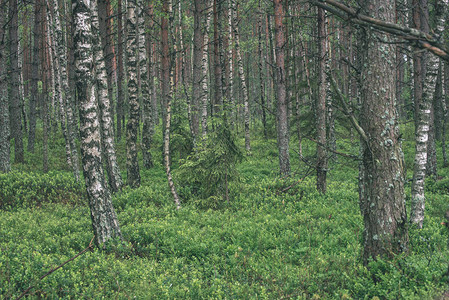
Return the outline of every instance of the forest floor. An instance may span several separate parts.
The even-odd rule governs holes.
[[[40,276],[69,259],[87,247],[92,238],[89,211],[82,183],[76,183],[64,164],[63,141],[56,140],[51,149],[51,173],[39,173],[39,153],[27,155],[27,164],[14,167],[14,171],[0,176],[0,298],[15,298],[32,285],[28,294],[34,298],[103,298],[171,299],[178,298],[211,299],[433,299],[447,290],[447,272],[449,259],[447,230],[442,224],[449,200],[449,177],[447,168],[439,168],[440,181],[428,180],[425,226],[421,231],[410,227],[410,251],[391,260],[372,262],[366,268],[361,262],[363,224],[358,205],[357,162],[340,156],[330,164],[328,191],[325,195],[316,192],[314,174],[292,149],[292,177],[280,178],[278,174],[278,160],[275,140],[255,139],[252,144],[252,156],[246,157],[237,166],[238,175],[230,183],[230,203],[217,196],[203,198],[197,195],[198,187],[179,177],[179,157],[173,157],[175,182],[184,182],[177,187],[184,206],[177,212],[172,201],[158,148],[154,149],[155,167],[149,170],[142,170],[142,186],[136,189],[126,188],[114,195],[113,199],[125,242],[114,242],[106,249],[88,251],[41,280]],[[350,140],[340,139],[338,146],[339,151],[357,155],[358,149]],[[406,164],[410,170],[413,160],[413,143],[405,141],[404,146]],[[303,142],[305,160],[312,161],[315,147],[313,143]],[[118,147],[120,157],[125,157],[123,141]],[[408,202],[410,190],[409,182],[406,187]],[[123,172],[126,162],[120,161]]]

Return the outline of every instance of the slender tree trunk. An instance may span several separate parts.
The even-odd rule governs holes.
[[[10,133],[15,142],[14,159],[15,163],[24,163],[24,152],[21,114],[22,102],[19,91],[20,85],[20,72],[18,60],[19,43],[18,36],[18,9],[17,0],[9,0],[9,44],[10,42],[9,50],[10,72],[9,81],[10,85],[9,94],[10,116]]]
[[[50,50],[49,49],[49,43],[47,43],[47,36],[48,34],[46,18],[46,7],[44,4],[42,7],[43,10],[41,14],[42,33],[41,44],[41,60],[43,67],[41,73],[43,79],[42,104],[41,102],[42,110],[43,136],[43,143],[42,147],[43,155],[43,172],[47,173],[49,169],[48,154],[48,144],[49,122],[49,111],[48,107],[49,99],[49,95],[48,91],[51,80],[51,72],[49,57]]]
[[[34,152],[35,141],[36,123],[36,106],[39,101],[38,100],[39,95],[38,90],[38,84],[39,76],[38,72],[39,50],[40,37],[41,33],[40,31],[41,27],[40,21],[41,21],[41,0],[36,0],[34,10],[34,17],[33,40],[34,38],[32,54],[31,71],[31,93],[29,103],[29,129],[27,150],[32,153]]]
[[[395,105],[395,86],[394,82],[395,74],[394,64],[395,46],[391,37],[383,34],[381,42],[375,35],[374,30],[366,30],[360,33],[361,53],[361,75],[362,80],[360,125],[365,131],[361,139],[361,150],[362,160],[360,164],[359,183],[359,192],[361,213],[364,219],[364,251],[363,256],[364,264],[368,263],[371,258],[376,260],[379,256],[390,258],[408,249],[407,217],[405,203],[403,155],[399,138],[398,116]],[[373,17],[388,22],[394,22],[394,16],[394,0],[368,0],[362,9],[369,10],[364,12]]]
[[[122,129],[124,126],[124,122],[123,99],[123,92],[122,88],[123,74],[123,36],[122,38],[123,28],[122,23],[123,17],[122,4],[122,0],[118,0],[117,33],[118,31],[117,38],[117,53],[118,51],[117,60],[118,67],[117,78],[117,99],[116,103],[117,121],[117,141],[121,141]]]
[[[127,171],[128,175],[127,182],[132,187],[136,187],[140,186],[140,173],[137,155],[137,132],[139,124],[139,107],[138,92],[137,69],[137,46],[138,42],[137,31],[137,22],[136,5],[135,0],[128,1],[127,14],[127,63],[128,85],[129,118],[127,125]]]
[[[258,5],[259,15],[257,23],[258,29],[258,57],[259,79],[259,84],[260,102],[262,114],[262,119],[264,138],[267,139],[268,137],[266,116],[265,81],[263,70],[264,59],[266,60],[263,49],[262,30],[262,19],[264,15],[261,6],[261,0],[259,0]]]
[[[240,39],[238,25],[239,23],[237,19],[237,9],[236,0],[232,0],[233,20],[234,39],[236,54],[237,58],[238,72],[240,79],[243,94],[244,108],[244,117],[245,139],[245,148],[248,155],[250,155],[251,151],[250,140],[250,117],[249,98],[248,93],[247,82],[245,77],[242,57],[240,47]]]
[[[221,14],[222,4],[221,0],[213,0],[214,27],[214,89],[214,99],[212,107],[212,116],[217,112],[219,112],[221,107],[223,103],[223,97],[222,90],[223,92],[222,81],[222,67],[220,59],[220,55],[221,49],[220,50],[221,38]]]
[[[327,90],[328,86],[325,71],[329,69],[328,64],[328,47],[326,33],[326,17],[324,9],[318,7],[318,37],[319,41],[318,46],[319,59],[318,72],[318,96],[316,99],[316,118],[317,140],[318,141],[317,148],[317,163],[316,167],[317,173],[317,190],[322,193],[326,193],[327,160],[326,141],[327,143],[326,134],[326,124],[327,102],[326,104],[327,96]]]
[[[0,172],[4,173],[9,172],[11,168],[10,163],[10,128],[8,94],[8,84],[6,62],[7,55],[6,46],[6,33],[4,29],[4,26],[7,19],[7,10],[1,8],[0,13]],[[0,7],[6,7],[6,0],[0,0]]]
[[[141,80],[142,84],[141,83],[143,110],[143,119],[142,142],[142,146],[143,166],[148,169],[153,167],[153,161],[151,153],[151,148],[154,126],[153,121],[152,98],[153,86],[154,82],[152,76],[150,78],[149,72],[152,68],[151,57],[152,51],[150,51],[150,56],[146,55],[148,54],[147,48],[151,49],[152,43],[150,35],[145,33],[146,28],[146,16],[148,12],[144,8],[144,1],[141,2],[142,8],[138,11],[140,12],[139,19],[139,59]]]
[[[444,102],[443,89],[443,62],[440,61],[438,69],[438,73],[436,81],[436,87],[435,96],[433,97],[434,115],[434,119],[435,139],[441,142],[442,136],[442,132],[444,115],[443,100]]]
[[[95,69],[94,75],[96,79],[96,97],[98,102],[100,123],[101,141],[102,150],[107,172],[110,187],[113,192],[117,192],[122,188],[123,184],[119,167],[117,161],[114,139],[113,124],[113,118],[111,114],[111,108],[112,90],[108,91],[108,83],[104,52],[101,45],[106,43],[100,41],[100,24],[98,14],[97,0],[91,1],[91,25],[92,31],[93,53]]]
[[[193,69],[192,96],[193,130],[195,135],[198,135],[199,130],[199,126],[198,109],[201,99],[202,95],[201,85],[203,80],[202,65],[203,52],[202,50],[204,38],[202,31],[201,21],[202,11],[205,5],[201,5],[205,2],[202,0],[195,0],[193,4],[194,19],[193,48]]]
[[[212,13],[211,4],[211,0],[206,0],[206,15],[205,28],[203,42],[202,62],[201,64],[202,76],[201,87],[202,85],[201,106],[201,119],[202,135],[204,139],[207,135],[207,118],[208,114],[209,92],[208,78],[209,62],[209,34],[210,24]]]
[[[447,110],[449,95],[449,63],[445,62],[443,64],[444,79],[443,82],[443,92],[444,94],[442,98],[443,98],[443,115],[442,136],[442,145],[443,163],[443,167],[447,167],[449,164],[447,157],[446,145],[445,140],[446,142],[446,130],[448,114],[448,108]]]
[[[76,85],[80,103],[80,126],[81,152],[83,164],[83,170],[91,214],[92,223],[95,235],[96,242],[98,246],[104,245],[109,239],[116,237],[121,238],[121,233],[116,214],[113,208],[109,191],[105,183],[104,172],[102,166],[100,122],[98,112],[97,96],[94,74],[91,67],[94,63],[92,54],[93,40],[91,24],[91,16],[92,12],[89,4],[96,8],[96,0],[93,3],[88,0],[73,0],[73,12],[75,32],[74,42],[75,48]]]
[[[58,0],[54,0],[53,3],[54,10],[53,15],[53,24],[54,40],[53,38],[55,49],[55,72],[58,77],[56,81],[59,88],[57,94],[60,105],[61,125],[66,142],[66,152],[68,148],[72,170],[76,181],[80,181],[80,171],[79,166],[78,153],[75,142],[76,137],[72,129],[73,122],[72,118],[74,113],[71,110],[72,97],[68,83],[67,66],[67,59],[64,45],[64,41],[62,27],[60,22]]]
[[[285,38],[285,29],[284,20],[285,14],[283,4],[281,0],[274,0],[275,31],[276,74],[276,78],[277,82],[276,86],[277,110],[278,132],[279,163],[280,167],[280,173],[285,176],[290,174],[289,136],[288,131],[288,115],[286,93],[286,76],[284,59],[285,55],[284,52],[286,39]]]
[[[166,172],[169,186],[177,209],[181,207],[180,201],[172,178],[170,164],[170,140],[171,118],[171,103],[173,95],[174,83],[174,76],[173,71],[175,55],[174,51],[170,51],[169,36],[169,30],[171,36],[173,32],[171,23],[169,25],[172,13],[172,5],[171,0],[164,0],[163,5],[163,11],[165,15],[162,17],[161,24],[161,37],[162,59],[162,90],[166,105],[165,129],[164,138],[164,155]],[[174,42],[173,38],[171,42]]]

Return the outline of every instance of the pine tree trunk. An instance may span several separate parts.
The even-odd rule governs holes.
[[[127,183],[132,187],[136,187],[140,186],[140,173],[137,155],[137,134],[139,123],[139,107],[138,92],[137,69],[137,46],[138,42],[137,31],[137,27],[136,0],[129,0],[127,6],[127,63],[128,85],[129,118],[127,125],[127,175],[128,173]]]
[[[317,141],[318,141],[317,148],[317,163],[316,167],[317,173],[317,190],[322,193],[326,193],[327,160],[327,152],[326,147],[327,141],[326,137],[327,131],[326,132],[327,96],[327,90],[328,86],[325,72],[328,70],[328,47],[326,33],[326,15],[324,9],[318,7],[318,40],[319,38],[318,47],[319,58],[318,71],[318,96],[316,99],[316,105],[315,109],[316,117]]]
[[[97,0],[93,0],[91,3],[91,25],[92,31],[93,53],[95,67],[96,89],[97,94],[96,97],[98,102],[100,123],[101,141],[102,150],[107,172],[109,184],[112,192],[117,192],[122,188],[123,184],[119,167],[117,161],[114,139],[113,122],[113,118],[111,114],[111,109],[112,89],[108,90],[108,78],[103,49],[101,45],[107,42],[100,43],[100,24],[98,14]]]
[[[213,0],[214,28],[214,65],[214,95],[212,108],[212,112],[211,116],[213,116],[220,111],[223,103],[223,97],[222,90],[223,92],[222,79],[222,67],[220,57],[220,53],[221,51],[220,46],[222,37],[221,34],[221,19],[222,11],[221,13],[222,4],[222,0]]]
[[[24,163],[24,148],[23,143],[22,120],[21,114],[22,102],[19,91],[20,85],[20,74],[18,58],[19,47],[18,32],[18,7],[17,0],[9,0],[9,13],[8,17],[9,23],[9,54],[10,68],[9,66],[10,73],[9,80],[10,90],[9,88],[10,129],[11,139],[14,139],[15,144],[14,159],[15,163]]]
[[[43,172],[47,173],[49,169],[48,152],[49,121],[49,111],[48,107],[49,99],[49,87],[51,83],[51,68],[49,68],[50,63],[49,58],[49,43],[47,43],[47,36],[48,34],[46,18],[46,7],[44,4],[42,7],[43,10],[41,14],[42,36],[40,45],[42,50],[41,53],[41,61],[43,67],[41,73],[41,78],[43,78],[42,104],[41,102],[42,109],[43,139],[42,145],[43,159]]]
[[[10,161],[10,128],[8,94],[8,84],[6,62],[7,55],[6,51],[6,34],[4,25],[7,19],[7,10],[1,8],[0,13],[0,172],[4,173],[9,172],[11,168]],[[6,7],[6,0],[0,0],[0,7]]]
[[[241,86],[243,94],[244,108],[244,117],[245,139],[245,148],[248,155],[252,154],[251,153],[250,138],[250,119],[249,98],[248,93],[247,82],[245,77],[242,57],[240,47],[240,39],[238,25],[239,23],[237,19],[237,9],[236,0],[232,0],[233,20],[234,40],[237,59],[238,70],[238,74],[240,78]]]
[[[27,150],[32,153],[34,152],[35,144],[36,122],[36,107],[39,99],[38,86],[39,75],[38,72],[39,48],[40,38],[41,32],[41,23],[40,25],[41,17],[41,0],[36,0],[34,10],[34,17],[33,40],[34,38],[32,54],[31,71],[31,93],[29,103],[29,129]]]
[[[394,65],[390,62],[394,61],[395,46],[391,37],[383,34],[381,42],[372,29],[360,32],[361,53],[361,79],[361,106],[360,125],[365,131],[361,139],[361,160],[359,172],[359,192],[361,213],[364,219],[364,249],[363,258],[365,266],[372,259],[376,259],[380,256],[390,258],[408,249],[407,217],[405,203],[403,155],[399,138],[398,116],[395,105],[395,72]],[[368,0],[364,8],[366,14],[378,19],[389,22],[394,22],[394,0]]]
[[[285,14],[282,0],[274,0],[275,33],[275,43],[276,65],[276,82],[277,80],[276,89],[277,106],[278,136],[279,162],[280,168],[280,174],[284,176],[290,174],[289,136],[288,131],[288,114],[286,94],[286,76],[284,59],[285,55],[284,52],[286,40],[285,37],[285,29],[284,20]]]
[[[264,137],[266,139],[268,138],[267,127],[266,116],[265,81],[263,68],[264,60],[264,54],[263,50],[262,29],[262,24],[263,12],[261,6],[261,0],[259,0],[258,3],[259,16],[257,21],[258,31],[258,57],[259,79],[259,84],[260,102],[262,114],[262,121]]]
[[[201,86],[203,79],[203,74],[201,70],[202,66],[202,58],[203,54],[202,50],[204,37],[203,38],[201,22],[202,10],[204,9],[203,0],[195,0],[193,4],[194,19],[193,36],[193,67],[192,96],[193,130],[195,135],[198,135],[199,130],[199,126],[198,109],[201,99],[202,93]]]
[[[94,63],[92,54],[93,40],[91,24],[91,15],[92,13],[89,0],[73,0],[73,10],[75,34],[74,38],[75,50],[76,85],[80,103],[80,128],[81,150],[83,165],[83,172],[87,191],[92,222],[96,242],[98,246],[104,245],[109,239],[117,237],[121,239],[121,233],[116,214],[112,205],[110,194],[105,182],[102,164],[100,123],[99,110],[96,97],[97,94],[94,74],[91,67]],[[96,2],[91,5],[96,9]]]
[[[169,23],[172,15],[172,5],[171,0],[164,0],[163,5],[163,11],[165,14],[165,18],[163,15],[161,22],[161,38],[162,60],[162,91],[166,108],[166,110],[164,140],[164,156],[167,179],[177,209],[181,208],[180,200],[175,187],[171,173],[170,160],[170,141],[171,119],[171,103],[173,95],[174,83],[174,74],[173,70],[175,57],[175,52],[171,49],[169,41],[169,35],[171,36],[173,32],[172,27],[174,25]],[[172,42],[175,42],[172,37]]]

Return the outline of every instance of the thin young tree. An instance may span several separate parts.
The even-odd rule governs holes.
[[[97,245],[103,245],[112,238],[121,238],[121,233],[116,214],[113,208],[109,191],[105,182],[104,173],[102,165],[102,157],[99,109],[97,101],[97,95],[94,74],[91,67],[94,63],[93,50],[93,36],[91,23],[92,9],[90,0],[73,0],[73,21],[75,33],[74,37],[75,53],[76,86],[80,104],[79,103],[81,153],[83,165],[83,170],[94,232]],[[96,3],[93,3],[93,7],[96,7]]]

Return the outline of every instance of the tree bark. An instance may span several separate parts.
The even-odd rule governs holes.
[[[102,246],[111,238],[121,238],[121,233],[116,214],[112,205],[110,194],[105,182],[102,164],[100,123],[96,95],[97,95],[94,74],[91,67],[93,66],[92,43],[93,40],[91,22],[91,15],[92,13],[89,0],[73,0],[73,13],[75,33],[74,39],[75,49],[76,87],[80,102],[80,128],[81,150],[83,165],[83,170],[91,214],[92,223],[96,242],[98,246]]]
[[[285,176],[290,174],[289,136],[288,131],[288,115],[286,91],[286,76],[284,59],[285,55],[284,52],[286,39],[285,36],[285,29],[284,20],[285,14],[282,0],[274,0],[275,33],[275,39],[276,73],[277,73],[276,78],[277,83],[276,88],[277,107],[278,137],[279,162],[280,168],[280,174]]]
[[[209,34],[210,24],[212,13],[211,4],[211,0],[205,0],[206,4],[206,14],[205,27],[203,39],[202,61],[201,66],[202,75],[201,86],[201,118],[202,136],[204,139],[207,135],[207,118],[208,114],[209,92],[208,78],[209,64]]]
[[[122,133],[122,128],[124,128],[124,121],[123,98],[122,82],[123,80],[123,44],[122,46],[123,40],[123,28],[122,23],[123,17],[122,4],[122,0],[118,0],[118,5],[117,11],[118,9],[117,24],[117,53],[118,51],[117,60],[117,70],[118,68],[117,77],[117,99],[116,103],[117,123],[117,130],[116,132],[117,136],[117,140],[120,141]]]
[[[9,172],[11,168],[10,159],[10,125],[9,114],[8,91],[8,84],[6,62],[7,58],[6,45],[6,33],[4,29],[4,26],[7,19],[7,10],[1,8],[0,13],[0,172],[4,173]],[[6,0],[0,0],[0,7],[6,7]]]
[[[170,160],[170,141],[171,119],[171,103],[173,95],[174,83],[174,76],[173,71],[175,55],[173,49],[170,49],[169,35],[171,36],[173,32],[172,28],[173,24],[169,24],[172,12],[172,5],[171,0],[164,0],[163,5],[163,11],[165,16],[162,17],[161,24],[161,37],[162,59],[162,91],[166,108],[166,110],[164,140],[164,156],[167,179],[177,209],[181,208],[180,200],[175,187],[171,173]]]
[[[234,41],[237,59],[238,70],[238,74],[240,78],[241,86],[243,94],[244,108],[244,117],[245,139],[245,148],[248,155],[252,154],[251,153],[250,138],[250,117],[249,98],[248,93],[247,82],[245,77],[242,57],[240,47],[240,39],[238,25],[239,23],[237,19],[237,9],[236,0],[232,0],[233,19]]]
[[[394,82],[395,74],[394,63],[395,47],[390,36],[382,36],[382,42],[386,39],[387,43],[383,43],[377,38],[372,30],[366,30],[360,33],[361,53],[361,106],[360,125],[365,131],[364,138],[361,138],[361,154],[362,158],[359,171],[359,192],[361,213],[364,219],[364,247],[363,260],[366,265],[371,258],[376,259],[380,256],[389,258],[408,249],[407,217],[405,203],[403,155],[399,138],[398,116],[396,110],[394,101],[395,95],[395,86]],[[390,22],[394,20],[394,1],[368,0],[364,8],[369,15]]]
[[[327,167],[328,163],[327,158],[326,144],[327,140],[326,138],[327,130],[326,132],[327,96],[328,83],[327,82],[326,73],[329,69],[328,62],[328,49],[326,29],[326,15],[324,9],[318,7],[318,40],[319,38],[318,47],[319,58],[318,71],[318,96],[316,99],[315,113],[316,113],[317,145],[317,163],[316,167],[317,175],[317,190],[322,193],[326,193],[326,185]]]
[[[120,190],[123,185],[119,165],[118,165],[114,141],[113,120],[111,113],[112,87],[109,91],[108,84],[108,78],[105,60],[106,58],[103,49],[101,45],[108,43],[103,41],[103,44],[100,40],[100,24],[98,14],[99,8],[97,5],[97,0],[91,0],[91,21],[94,63],[95,67],[96,88],[99,111],[102,150],[107,172],[109,185],[113,193]]]
[[[41,23],[40,25],[41,17],[41,0],[36,0],[34,8],[34,17],[33,40],[32,58],[31,65],[31,93],[29,103],[29,126],[28,141],[27,150],[32,153],[34,152],[35,144],[36,122],[36,106],[39,101],[38,84],[39,76],[38,72],[39,50],[39,45],[41,37]]]
[[[129,116],[127,127],[127,175],[128,173],[127,183],[132,187],[136,187],[140,186],[140,173],[137,155],[137,134],[139,123],[139,110],[137,72],[137,46],[138,42],[137,31],[137,27],[136,0],[129,0],[127,6],[127,57],[128,90]]]
[[[264,137],[266,140],[268,137],[266,115],[265,81],[264,70],[263,66],[266,59],[264,55],[263,47],[262,32],[262,20],[264,15],[261,6],[261,0],[259,0],[258,3],[259,16],[257,21],[258,35],[258,57],[259,79],[259,84],[260,102],[262,114],[262,121]]]
[[[22,106],[22,100],[19,93],[20,83],[20,72],[18,58],[19,45],[18,34],[18,7],[17,0],[9,0],[9,56],[10,65],[9,68],[10,72],[9,81],[10,88],[9,91],[10,129],[11,139],[14,139],[14,159],[15,163],[24,163],[24,148],[23,143],[22,120],[21,112]]]
[[[201,85],[203,80],[202,65],[202,60],[203,52],[202,50],[204,38],[202,31],[201,21],[202,11],[204,9],[203,0],[195,0],[193,3],[194,20],[193,47],[193,65],[192,98],[192,112],[193,130],[195,135],[198,135],[199,129],[199,120],[198,116],[199,106],[201,99],[202,94]]]

